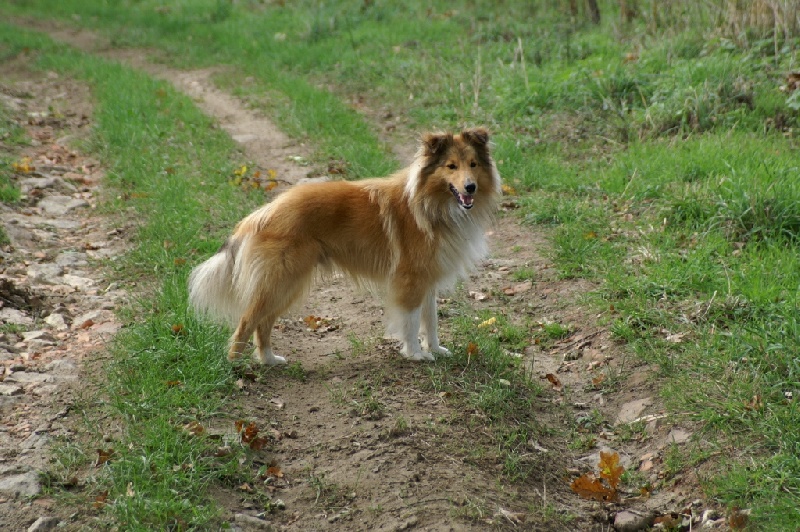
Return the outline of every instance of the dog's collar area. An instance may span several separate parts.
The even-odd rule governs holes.
[[[463,194],[458,191],[451,183],[449,186],[450,190],[453,194],[457,200],[460,206],[465,209],[471,209],[473,206],[473,196],[469,194]]]

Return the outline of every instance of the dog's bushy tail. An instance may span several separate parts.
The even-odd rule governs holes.
[[[235,280],[237,262],[241,263],[241,252],[244,247],[243,242],[232,236],[215,255],[193,269],[189,279],[189,300],[192,307],[199,313],[221,323],[235,326],[243,312],[245,303],[238,293]]]

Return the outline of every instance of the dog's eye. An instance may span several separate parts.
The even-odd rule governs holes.
[[[473,161],[472,163],[471,161],[470,167],[474,168],[475,167],[477,166],[477,163]]]
[[[453,163],[451,163],[447,165],[447,169],[448,168],[452,170],[453,170],[457,169],[457,165]]]

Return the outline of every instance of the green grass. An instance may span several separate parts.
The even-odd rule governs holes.
[[[28,140],[23,130],[17,123],[11,111],[0,105],[0,202],[8,204],[16,202],[20,199],[20,190],[15,186],[12,176],[14,172],[14,163],[19,162],[14,160],[11,150],[17,147],[28,144]],[[8,244],[8,238],[0,227],[0,245]]]
[[[797,459],[798,321],[800,202],[797,159],[798,96],[780,91],[786,72],[797,69],[798,25],[779,5],[777,24],[752,22],[730,2],[641,2],[640,12],[625,23],[616,2],[601,0],[602,24],[592,25],[583,11],[573,18],[566,2],[449,3],[332,1],[322,4],[308,0],[283,3],[145,0],[111,3],[95,0],[34,1],[3,6],[0,11],[58,17],[105,32],[116,46],[148,46],[182,67],[228,65],[219,82],[268,112],[291,134],[314,143],[317,160],[344,160],[348,178],[382,174],[396,165],[372,126],[358,114],[399,116],[405,129],[453,128],[482,122],[492,128],[499,171],[519,192],[520,220],[550,232],[553,260],[562,278],[589,277],[600,288],[592,295],[600,310],[615,309],[607,323],[619,343],[659,368],[664,398],[671,410],[691,413],[717,447],[734,450],[712,459],[715,473],[706,480],[709,494],[725,505],[753,508],[753,521],[767,529],[786,530],[800,525],[800,463]],[[174,259],[208,254],[219,240],[202,236],[240,213],[225,199],[208,204],[205,199],[222,191],[238,197],[222,183],[200,191],[189,176],[228,175],[236,162],[200,117],[173,118],[194,113],[192,106],[166,89],[169,101],[156,104],[153,93],[162,86],[106,64],[101,70],[84,57],[56,51],[33,36],[6,28],[0,55],[11,58],[26,48],[45,48],[62,59],[43,58],[40,67],[60,69],[94,81],[102,108],[96,148],[112,166],[112,177],[128,199],[112,206],[144,216],[141,241],[125,271],[174,278],[179,287],[188,267],[176,267]],[[509,477],[524,476],[519,443],[539,426],[507,404],[529,406],[533,392],[508,354],[534,337],[503,322],[501,340],[474,330],[473,316],[465,311],[456,330],[467,332],[484,357],[467,356],[467,345],[458,345],[453,360],[427,368],[432,388],[454,394],[481,411],[498,427],[494,434]],[[145,326],[156,353],[167,338],[156,342],[165,320],[188,320],[161,300],[148,303],[162,320]],[[112,95],[119,86],[103,79],[110,68],[137,92]],[[130,158],[118,147],[125,143],[156,156]],[[761,14],[770,12],[765,1],[755,0],[750,7]],[[691,467],[676,459],[674,468]]]

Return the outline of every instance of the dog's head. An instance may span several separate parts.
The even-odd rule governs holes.
[[[444,201],[454,201],[462,210],[469,210],[483,203],[485,208],[493,208],[500,189],[500,180],[489,150],[489,132],[484,128],[465,129],[460,134],[442,133],[429,133],[423,136],[416,163],[419,172],[410,176],[409,189],[410,193],[432,199],[437,197]]]

